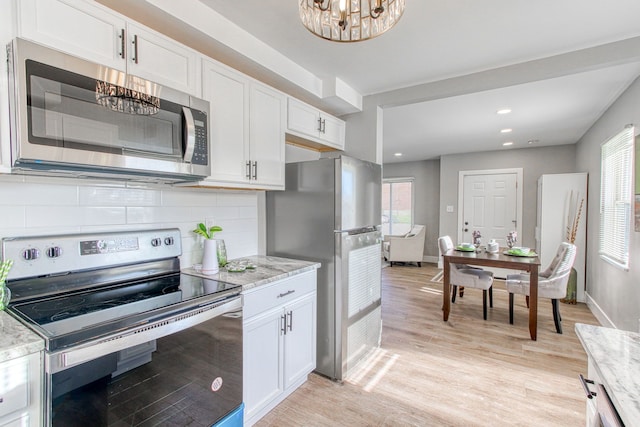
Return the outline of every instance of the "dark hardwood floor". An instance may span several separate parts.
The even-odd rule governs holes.
[[[463,298],[457,298],[447,323],[442,320],[442,284],[430,282],[438,271],[435,265],[423,263],[423,267],[397,265],[383,269],[383,330],[381,347],[343,383],[337,383],[315,374],[298,390],[258,422],[257,426],[577,426],[585,425],[585,397],[578,379],[580,373],[586,374],[587,357],[574,331],[574,323],[599,324],[585,304],[570,305],[560,304],[564,335],[555,333],[550,301],[541,299],[539,304],[538,341],[529,340],[527,309],[523,297],[516,297],[515,325],[508,323],[508,295],[501,280],[494,283],[494,308],[489,310],[487,321],[482,320],[482,291],[467,289]]]

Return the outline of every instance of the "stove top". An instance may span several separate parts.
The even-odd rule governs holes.
[[[180,314],[198,307],[214,304],[239,295],[241,286],[180,273],[181,236],[178,229],[135,231],[48,236],[33,236],[2,239],[2,259],[15,259],[14,266],[7,281],[13,295],[8,310],[21,319],[44,338],[47,350],[51,351],[106,337],[120,331]]]
[[[121,284],[98,290],[93,289],[36,300],[11,304],[9,310],[27,323],[45,339],[47,349],[50,351],[102,337],[114,332],[160,319],[169,312],[173,315],[181,311],[191,309],[194,305],[204,305],[237,296],[241,290],[241,286],[224,282],[177,273],[140,282]]]

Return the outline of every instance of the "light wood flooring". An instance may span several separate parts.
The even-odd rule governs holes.
[[[482,292],[474,289],[467,289],[463,298],[457,298],[447,323],[442,320],[442,284],[430,281],[438,271],[435,265],[423,263],[423,267],[397,265],[383,269],[382,346],[344,383],[336,383],[314,373],[304,385],[258,422],[257,426],[559,426],[585,426],[585,397],[578,379],[580,373],[586,374],[587,357],[574,331],[574,323],[599,324],[584,304],[560,304],[564,335],[555,333],[550,301],[541,299],[539,304],[538,341],[530,341],[528,329],[528,313],[523,296],[516,296],[514,326],[508,323],[508,295],[501,280],[494,283],[494,308],[490,309],[487,321],[482,320]]]

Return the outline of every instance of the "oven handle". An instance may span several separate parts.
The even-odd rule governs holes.
[[[82,363],[87,362],[102,356],[178,332],[227,313],[236,312],[242,308],[242,297],[238,296],[220,303],[203,306],[124,331],[83,345],[78,347],[51,354],[47,359],[46,371],[49,375]]]

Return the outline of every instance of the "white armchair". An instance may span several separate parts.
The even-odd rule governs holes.
[[[394,262],[416,262],[421,268],[421,264],[424,254],[424,247],[426,230],[424,225],[414,225],[410,231],[404,235],[397,236],[391,235],[384,236],[383,249],[383,255],[385,259],[392,267]]]
[[[489,304],[492,309],[493,305],[493,290],[492,286],[494,280],[492,272],[481,269],[473,268],[465,264],[452,264],[450,266],[450,276],[449,280],[452,288],[452,297],[451,302],[455,304],[456,294],[458,286],[462,290],[463,287],[477,288],[483,290],[483,319],[487,320],[487,295],[489,298]],[[441,236],[438,240],[439,247],[442,255],[446,253],[454,248],[452,241],[450,236]],[[463,295],[461,291],[460,298]]]
[[[576,246],[570,243],[564,242],[560,245],[554,258],[549,266],[545,270],[538,274],[538,297],[551,299],[553,312],[554,321],[557,333],[562,334],[561,319],[558,302],[558,299],[565,298],[567,291],[567,287],[569,276],[575,260],[576,254]],[[507,276],[506,287],[509,294],[509,316],[510,324],[513,324],[513,316],[514,294],[521,294],[526,296],[528,308],[530,291],[529,274],[514,274]]]

